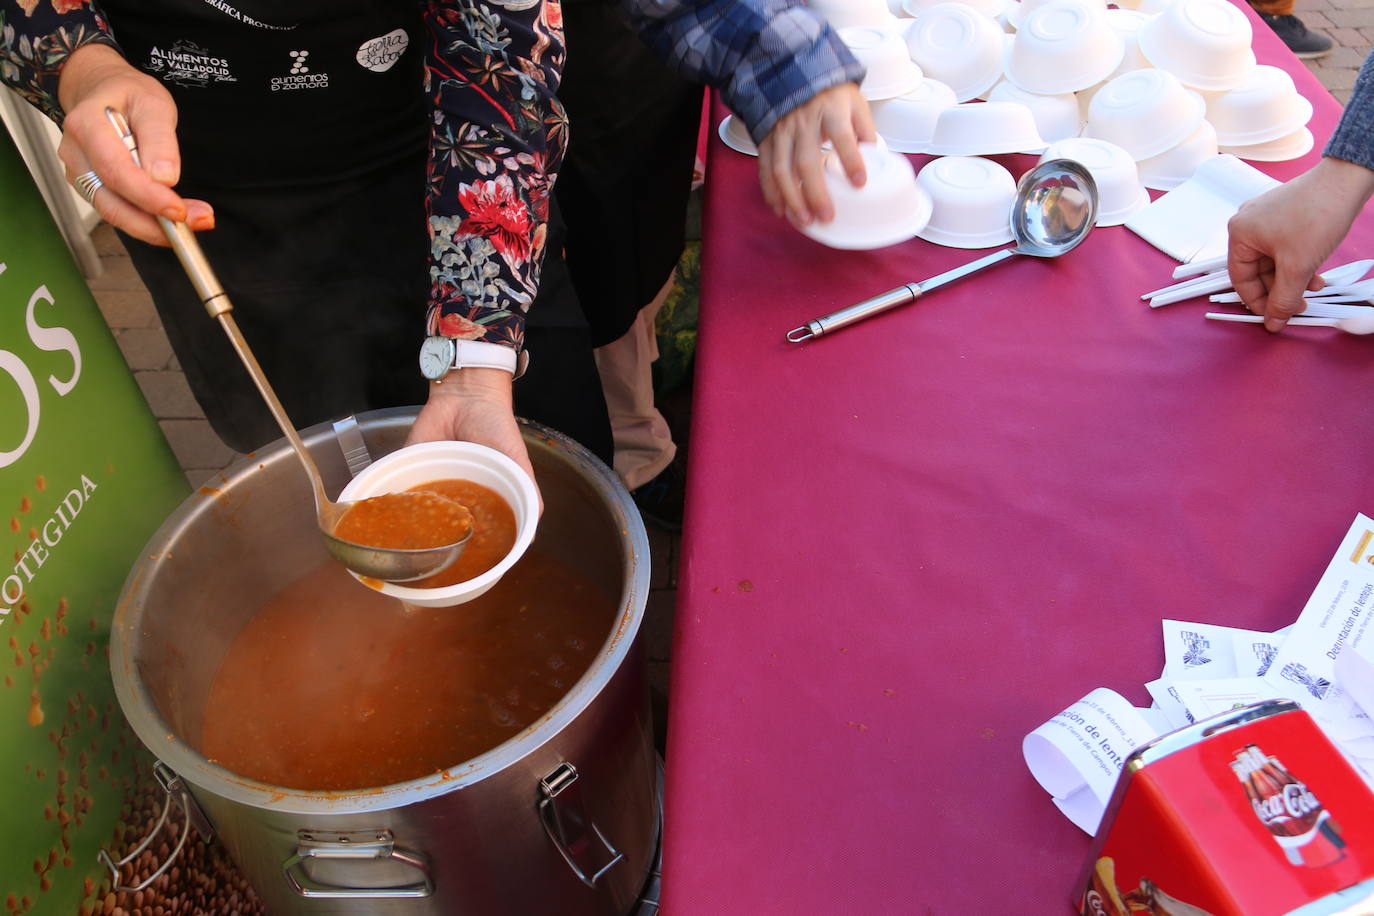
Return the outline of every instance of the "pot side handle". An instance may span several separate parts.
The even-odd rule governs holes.
[[[208,821],[180,777],[161,760],[156,760],[152,773],[165,792],[161,814],[156,823],[145,838],[129,853],[116,862],[108,849],[102,847],[97,854],[98,861],[110,872],[112,890],[117,893],[134,893],[145,889],[170,868],[181,852],[194,828],[203,841],[208,841],[214,833]],[[166,825],[174,802],[183,811],[184,823],[178,840],[165,860],[136,884],[124,885],[120,869],[131,863],[151,845]]]
[[[574,786],[579,776],[576,769],[571,763],[563,762],[539,782],[538,812],[547,835],[576,876],[588,887],[595,887],[597,882],[613,866],[625,858],[623,853],[617,851],[587,814],[580,797],[580,789]],[[598,867],[594,862],[583,869],[575,860],[575,854],[588,858],[596,852],[590,839],[589,831],[600,843],[608,860]]]
[[[308,898],[347,899],[420,898],[433,895],[434,886],[428,863],[420,854],[397,848],[391,831],[384,830],[336,832],[321,836],[306,830],[299,831],[297,851],[283,863],[282,872],[293,893]],[[321,883],[310,878],[302,866],[311,858],[338,860],[370,860],[389,859],[417,870],[421,874],[415,883],[386,887],[350,887]]]

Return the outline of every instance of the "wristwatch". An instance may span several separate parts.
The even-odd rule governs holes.
[[[514,348],[489,342],[456,339],[442,336],[428,336],[422,344],[419,355],[419,364],[422,375],[429,380],[441,380],[450,370],[466,368],[492,368],[509,371],[515,379],[523,375],[528,363],[528,352],[522,349],[518,354]]]

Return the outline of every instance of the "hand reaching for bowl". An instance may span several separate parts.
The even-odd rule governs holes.
[[[92,172],[99,183],[88,199],[103,219],[144,242],[165,247],[169,244],[155,217],[160,215],[175,222],[186,222],[192,230],[211,229],[215,222],[212,208],[204,201],[183,198],[171,189],[180,178],[180,156],[175,131],[177,116],[176,105],[167,90],[156,80],[130,65],[119,53],[102,44],[88,44],[73,52],[61,70],[58,95],[66,115],[58,153],[65,166],[69,182]],[[138,139],[143,169],[136,165],[106,115],[107,108],[121,113]]]
[[[875,141],[877,136],[868,106],[857,85],[851,82],[826,89],[779,119],[766,137],[758,143],[760,180],[765,201],[776,214],[787,217],[798,225],[806,225],[815,220],[826,222],[834,217],[834,207],[825,188],[821,143],[830,140],[850,181],[857,187],[863,186],[867,177],[857,143]]]

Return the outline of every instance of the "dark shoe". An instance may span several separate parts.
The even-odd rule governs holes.
[[[1314,59],[1324,56],[1332,50],[1333,42],[1331,38],[1320,33],[1310,31],[1300,19],[1293,15],[1274,16],[1261,14],[1260,18],[1265,21],[1291,51],[1300,59]]]
[[[683,450],[679,449],[677,457],[662,471],[649,481],[631,492],[632,497],[645,521],[669,532],[676,533],[681,531],[686,483],[686,462]]]

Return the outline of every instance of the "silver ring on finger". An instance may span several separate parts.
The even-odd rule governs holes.
[[[84,199],[93,206],[95,193],[102,187],[103,183],[100,178],[94,170],[88,170],[75,178],[72,183]]]

